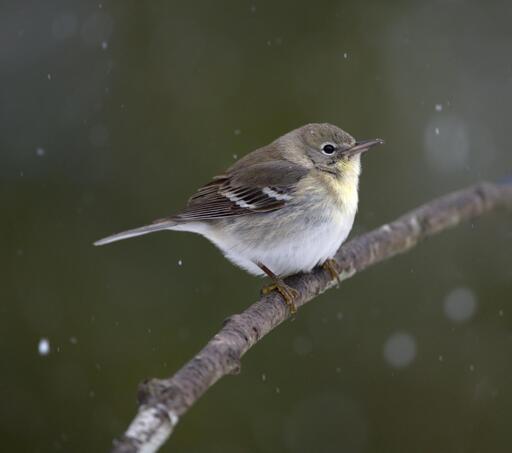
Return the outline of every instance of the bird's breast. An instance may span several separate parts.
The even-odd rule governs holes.
[[[358,187],[359,173],[345,174],[340,176],[319,171],[318,173],[310,176],[308,181],[304,181],[299,190],[298,197],[308,198],[312,201],[311,205],[326,211],[330,216],[339,217],[354,216],[357,210],[358,200]]]

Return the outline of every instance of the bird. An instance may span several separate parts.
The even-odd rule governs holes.
[[[358,207],[358,189],[361,170],[361,155],[373,147],[384,143],[383,139],[358,140],[337,126],[327,123],[310,123],[286,133],[272,142],[245,155],[226,170],[198,189],[189,199],[185,207],[176,214],[157,220],[150,224],[118,233],[93,242],[97,246],[164,230],[193,232],[203,236],[219,248],[228,260],[253,275],[270,277],[273,283],[262,290],[264,294],[274,290],[279,292],[292,313],[296,311],[295,301],[300,294],[284,282],[285,277],[301,272],[305,273],[322,264],[336,277],[332,259],[351,231]]]

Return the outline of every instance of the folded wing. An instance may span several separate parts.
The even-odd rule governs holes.
[[[185,209],[180,213],[172,217],[172,219],[181,222],[215,219],[233,216],[247,215],[253,213],[274,211],[280,209],[292,200],[297,182],[306,175],[308,170],[304,167],[285,161],[271,161],[252,165],[215,178],[209,183],[199,189],[190,199]]]

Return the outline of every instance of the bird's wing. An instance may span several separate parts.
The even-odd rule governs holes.
[[[180,222],[198,221],[245,215],[258,212],[267,212],[280,209],[292,200],[294,196],[294,189],[298,181],[307,174],[308,168],[286,161],[269,161],[251,165],[216,177],[209,183],[203,186],[190,198],[186,207],[183,211],[171,218]]]

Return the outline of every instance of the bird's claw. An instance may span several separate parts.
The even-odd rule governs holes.
[[[261,291],[263,295],[267,295],[275,290],[278,291],[283,298],[285,303],[289,309],[291,314],[295,314],[297,312],[297,308],[295,302],[299,298],[300,294],[297,290],[287,285],[282,281],[278,281],[264,287]]]
[[[338,272],[337,267],[337,262],[333,259],[328,259],[322,264],[323,269],[329,272],[333,280],[335,279],[336,281],[336,286],[339,287],[341,283],[340,273]]]

